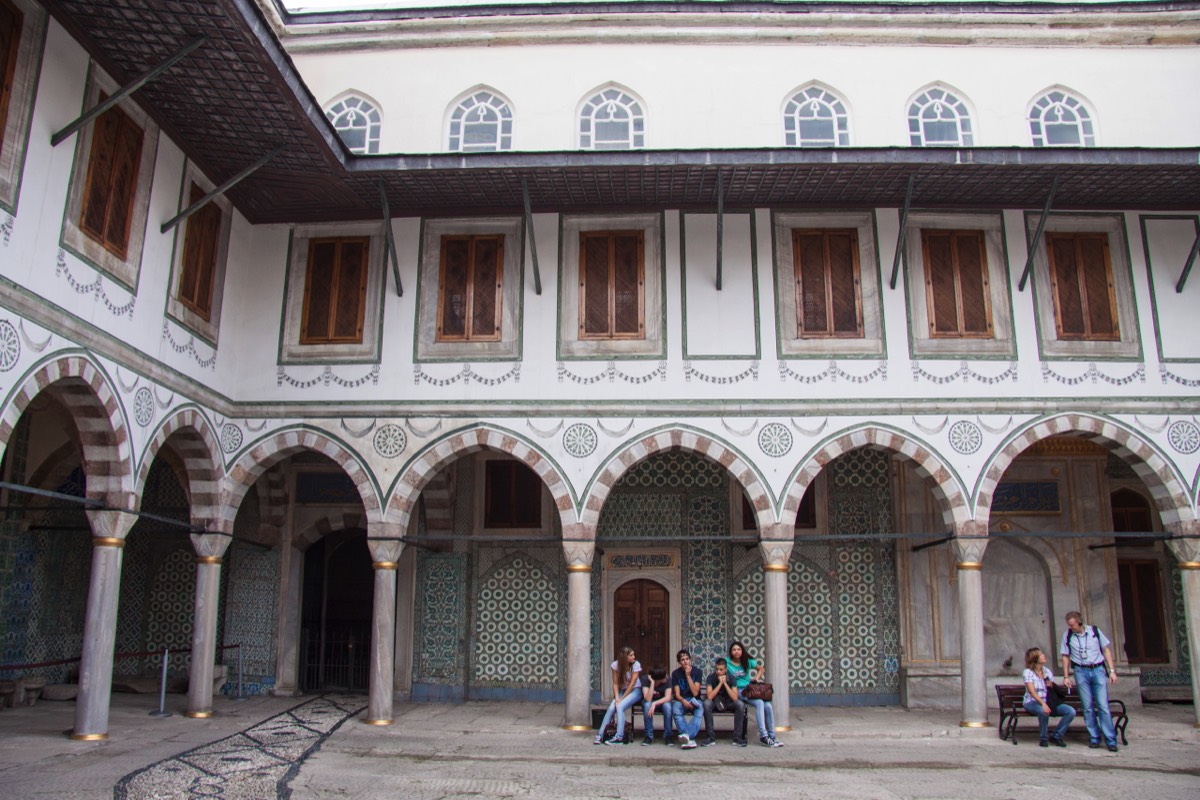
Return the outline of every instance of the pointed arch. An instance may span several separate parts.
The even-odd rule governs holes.
[[[132,509],[134,505],[133,480],[133,462],[128,422],[112,382],[99,365],[85,355],[71,355],[49,360],[27,373],[20,386],[9,395],[9,402],[0,418],[0,443],[6,448],[18,421],[33,400],[43,392],[50,394],[68,410],[74,422],[79,440],[86,483],[86,496],[116,509]]]
[[[988,523],[996,487],[1013,461],[1036,442],[1052,436],[1076,435],[1105,447],[1127,463],[1141,479],[1149,491],[1164,526],[1196,520],[1194,508],[1187,485],[1169,460],[1153,445],[1125,425],[1113,419],[1080,413],[1069,413],[1033,420],[1011,435],[989,460],[975,491],[976,517],[985,528]]]
[[[850,131],[848,105],[842,95],[830,87],[817,81],[811,81],[798,87],[788,94],[783,103],[782,112],[785,147],[844,147],[850,145]]]
[[[586,150],[617,150],[642,149],[645,145],[646,109],[645,102],[628,88],[616,83],[609,83],[600,86],[583,96],[576,111],[577,147]]]
[[[1033,147],[1095,147],[1094,117],[1091,104],[1077,92],[1061,85],[1054,85],[1035,95],[1028,105],[1026,114]]]
[[[637,439],[626,443],[608,459],[598,472],[582,502],[581,522],[593,532],[598,524],[601,510],[609,494],[624,475],[637,464],[654,454],[671,450],[682,450],[700,455],[719,465],[737,481],[746,493],[755,512],[756,521],[760,531],[766,531],[776,523],[772,508],[771,497],[765,483],[753,467],[750,459],[746,458],[731,445],[720,441],[708,433],[681,427],[668,427],[640,435]]]
[[[382,105],[359,90],[345,90],[324,106],[326,116],[348,149],[357,154],[371,154],[378,153],[382,126]]]
[[[965,94],[945,83],[935,82],[920,90],[911,97],[906,105],[910,145],[916,147],[970,147],[974,145],[975,131],[973,113]]]
[[[972,517],[965,490],[955,474],[933,448],[905,431],[870,425],[864,425],[836,433],[813,449],[792,476],[783,504],[782,518],[789,524],[793,524],[803,496],[815,478],[829,463],[842,454],[861,447],[872,447],[889,451],[910,460],[918,472],[932,481],[934,494],[939,504],[945,525],[951,530],[970,521]]]
[[[447,148],[452,152],[485,152],[512,150],[513,114],[511,101],[496,89],[480,84],[459,95],[448,107],[446,121]]]
[[[198,409],[185,407],[164,420],[144,450],[134,485],[140,504],[150,469],[161,450],[167,444],[179,457],[183,465],[185,486],[189,498],[191,519],[194,525],[216,520],[220,498],[220,482],[224,471],[218,439],[210,423]]]
[[[231,533],[238,508],[247,491],[268,469],[293,454],[307,450],[324,455],[340,466],[358,490],[368,522],[380,521],[381,505],[373,476],[359,455],[348,447],[323,432],[298,426],[281,430],[258,442],[240,457],[229,469],[224,483],[219,510],[219,521],[222,531]]]
[[[577,522],[576,509],[567,481],[547,453],[530,441],[509,430],[482,424],[450,433],[429,444],[412,459],[393,484],[386,507],[386,515],[404,531],[408,530],[420,494],[444,466],[464,455],[484,450],[492,450],[505,453],[523,462],[537,473],[551,494],[565,532]]]

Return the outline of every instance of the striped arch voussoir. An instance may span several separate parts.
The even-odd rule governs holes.
[[[137,475],[136,486],[139,496],[143,489],[151,467],[163,446],[170,440],[170,446],[179,456],[185,469],[193,522],[205,523],[216,519],[219,514],[221,469],[220,446],[207,420],[196,409],[184,409],[166,421],[148,445]]]
[[[1076,435],[1105,447],[1131,466],[1150,492],[1165,525],[1195,520],[1187,489],[1165,460],[1152,446],[1132,432],[1108,420],[1080,414],[1068,414],[1040,421],[1010,441],[994,458],[981,482],[977,502],[980,520],[988,520],[996,487],[1014,460],[1035,443],[1056,435]]]
[[[630,444],[614,455],[601,473],[584,499],[581,522],[593,528],[598,524],[601,510],[608,495],[624,475],[636,465],[653,455],[671,450],[682,450],[702,456],[723,467],[744,489],[755,512],[760,530],[775,524],[769,493],[750,467],[738,454],[717,440],[696,431],[675,429],[656,432]]]
[[[134,495],[130,438],[116,394],[104,375],[90,360],[81,356],[71,356],[48,362],[30,376],[14,394],[0,421],[0,442],[7,444],[18,421],[35,397],[45,391],[53,395],[70,413],[78,432],[89,498],[102,501],[112,508],[132,508]]]
[[[488,428],[476,428],[454,434],[431,445],[408,467],[398,481],[387,506],[387,515],[392,521],[400,524],[402,530],[407,530],[418,499],[423,490],[445,466],[463,456],[483,450],[491,450],[506,453],[522,461],[538,474],[551,493],[564,527],[575,522],[575,509],[566,482],[550,461],[528,444],[509,433]]]
[[[316,520],[295,535],[294,543],[301,549],[305,550],[325,536],[330,533],[341,530],[366,529],[367,523],[365,515],[361,513],[336,513]]]

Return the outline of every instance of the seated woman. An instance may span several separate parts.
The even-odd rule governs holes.
[[[632,647],[624,646],[618,652],[616,658],[611,665],[614,698],[606,711],[594,744],[624,744],[625,714],[628,709],[642,698],[640,687],[640,676],[642,668]],[[616,714],[616,724],[614,736],[605,742],[604,733],[609,723]]]
[[[1026,712],[1039,718],[1040,738],[1039,743],[1041,747],[1047,747],[1050,743],[1060,747],[1066,746],[1063,738],[1075,715],[1075,711],[1069,704],[1060,703],[1053,709],[1048,703],[1048,690],[1053,687],[1053,674],[1047,665],[1044,652],[1040,648],[1034,647],[1026,650],[1023,677],[1026,689],[1023,701]],[[1047,735],[1049,718],[1053,715],[1062,717],[1049,741]]]
[[[666,668],[660,665],[652,668],[641,678],[641,685],[644,721],[644,735],[643,746],[652,745],[654,737],[654,714],[658,708],[664,707],[663,735],[665,743],[672,744],[672,716],[669,710],[673,694],[667,678]]]
[[[760,735],[760,744],[769,747],[779,747],[783,746],[775,737],[773,706],[769,701],[744,698],[743,690],[754,680],[763,681],[764,668],[750,656],[741,641],[733,641],[729,647],[727,663],[727,673],[734,682],[739,695],[747,705],[754,708]],[[734,745],[746,747],[746,740],[741,736],[741,732],[735,730]]]

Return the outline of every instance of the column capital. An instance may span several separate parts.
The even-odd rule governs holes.
[[[399,560],[404,548],[404,542],[393,539],[370,539],[370,533],[374,530],[374,526],[368,525],[369,532],[367,543],[373,561],[377,564],[394,564]]]
[[[103,509],[101,510],[85,510],[94,537],[99,538],[124,540],[138,519],[137,514],[131,511],[119,509]]]
[[[987,537],[973,536],[955,536],[952,541],[957,562],[960,569],[980,569],[984,553],[989,541]]]
[[[568,572],[591,572],[594,558],[596,545],[594,540],[565,540],[563,544],[563,550]]]
[[[1200,538],[1169,539],[1166,543],[1181,565],[1200,563]],[[1200,536],[1200,520],[1169,524],[1167,528],[1172,536]]]
[[[232,537],[218,533],[207,533],[203,534],[191,534],[190,538],[197,556],[208,558],[223,556],[232,542]]]
[[[759,542],[759,549],[763,562],[763,569],[770,571],[786,571],[795,542],[791,539],[763,539]]]

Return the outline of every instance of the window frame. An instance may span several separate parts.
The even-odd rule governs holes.
[[[945,86],[938,84],[922,90],[908,103],[908,127],[911,147],[974,147],[974,123],[970,107],[960,93]],[[924,115],[925,110],[936,104],[945,104],[955,112],[956,141],[944,141],[928,142],[926,133]]]
[[[788,147],[809,147],[813,148],[832,147],[845,147],[850,145],[849,116],[844,99],[834,91],[818,84],[810,84],[792,93],[786,100],[783,111],[784,133],[784,144]],[[833,141],[826,143],[822,141],[806,143],[802,134],[801,111],[804,106],[819,103],[829,108],[833,116],[834,134]]]
[[[1121,340],[1121,330],[1116,297],[1116,288],[1113,273],[1109,236],[1103,232],[1084,232],[1046,231],[1045,244],[1049,269],[1049,277],[1053,303],[1056,338],[1061,341],[1110,342]],[[1056,240],[1070,240],[1074,241],[1075,265],[1083,263],[1081,248],[1083,240],[1101,239],[1104,274],[1108,298],[1108,308],[1113,330],[1107,336],[1088,332],[1091,327],[1090,303],[1085,283],[1084,270],[1077,267],[1076,289],[1084,331],[1078,334],[1064,331],[1062,313],[1063,288],[1059,287],[1067,281],[1060,280],[1058,265],[1053,254],[1052,242]]]
[[[349,91],[339,96],[324,109],[325,116],[343,144],[351,153],[362,155],[378,154],[380,150],[382,115],[378,103],[355,91]],[[343,135],[343,130],[356,130],[356,128],[339,128],[337,120],[346,114],[362,113],[366,121],[363,146],[359,148],[348,143]]]
[[[646,115],[642,101],[626,89],[616,85],[610,85],[588,94],[581,102],[576,117],[577,146],[581,149],[592,151],[614,151],[637,150],[645,148]],[[627,136],[623,141],[628,142],[627,146],[598,146],[596,138],[596,115],[600,107],[608,104],[619,104],[629,115]],[[605,145],[617,140],[605,140]]]
[[[506,535],[526,535],[549,534],[555,529],[557,515],[553,513],[553,500],[550,492],[541,476],[523,461],[506,454],[494,452],[482,453],[474,459],[474,471],[475,485],[481,489],[474,493],[474,504],[475,530],[483,532],[494,532]],[[488,465],[493,462],[509,462],[523,466],[529,469],[537,479],[539,490],[538,498],[539,518],[539,527],[497,526],[490,526],[487,519]]]
[[[128,224],[129,234],[123,255],[113,251],[85,231],[81,223],[89,177],[97,120],[93,120],[78,132],[71,181],[65,208],[61,240],[62,247],[135,294],[145,245],[150,197],[155,174],[159,129],[151,117],[127,97],[116,106],[142,129],[142,140],[137,166],[137,178],[131,198]],[[115,82],[93,65],[87,84],[83,106],[84,111],[97,105],[103,95],[110,95],[118,89]]]
[[[600,230],[579,232],[579,340],[586,341],[641,340],[645,338],[646,327],[645,308],[645,231],[639,229],[627,230]],[[616,319],[616,283],[614,278],[616,255],[615,240],[619,237],[632,237],[637,238],[637,272],[638,292],[637,303],[638,329],[636,333],[625,332],[619,333],[615,331]],[[585,269],[587,241],[604,237],[608,242],[608,281],[606,289],[607,301],[607,332],[602,334],[587,332],[587,295]]]
[[[858,244],[858,229],[852,228],[791,228],[794,283],[796,287],[796,338],[801,340],[824,339],[862,339],[864,335],[860,250]],[[851,332],[842,332],[832,329],[835,323],[832,274],[833,270],[830,254],[829,240],[832,235],[850,235],[851,245],[851,269],[854,288],[855,318],[855,329]],[[805,324],[805,291],[798,240],[805,235],[820,235],[822,240],[822,264],[824,276],[823,290],[826,319],[825,331],[819,331],[814,327],[810,329]]]
[[[208,317],[202,314],[181,297],[185,274],[186,244],[193,217],[189,217],[175,227],[169,292],[167,298],[166,315],[210,345],[215,346],[218,340],[233,213],[232,203],[223,195],[210,200],[208,206],[219,210],[220,217],[214,256]],[[212,192],[214,185],[189,161],[182,177],[178,206],[180,210],[191,206],[189,186],[202,193]]]
[[[986,236],[984,230],[962,229],[937,229],[925,227],[921,229],[921,236],[928,321],[927,327],[930,339],[990,339],[994,337],[994,328]],[[978,242],[981,276],[981,292],[987,329],[981,332],[969,332],[965,330],[965,301],[962,288],[962,269],[959,263],[960,250],[954,245],[958,239],[968,235],[974,237]],[[928,241],[931,236],[947,236],[950,240],[951,269],[955,292],[955,329],[951,331],[940,331],[937,325],[934,292],[933,269]]]
[[[481,88],[471,92],[454,104],[448,120],[447,135],[447,148],[452,152],[496,152],[512,150],[513,116],[510,102],[500,94],[491,89]],[[492,146],[468,145],[466,132],[468,124],[464,116],[481,107],[489,108],[499,116],[496,125],[496,136]]]
[[[7,82],[8,98],[0,130],[0,209],[16,215],[25,158],[27,154],[34,102],[38,86],[46,35],[48,14],[44,8],[32,0],[5,0],[23,16],[16,46],[13,53],[11,73]]]
[[[1037,148],[1072,147],[1090,148],[1095,146],[1095,123],[1090,108],[1080,97],[1073,92],[1064,88],[1054,87],[1041,93],[1031,102],[1026,116],[1030,132],[1032,146]],[[1046,115],[1053,106],[1064,106],[1077,116],[1076,128],[1079,138],[1078,143],[1050,143],[1046,128]]]
[[[437,318],[436,329],[436,342],[500,342],[502,332],[504,285],[504,250],[505,234],[501,233],[485,234],[442,234],[439,261]],[[462,336],[446,336],[443,329],[446,306],[446,294],[447,244],[452,241],[466,241],[468,245],[467,267],[468,273],[464,288],[466,307],[464,314],[464,332]],[[495,311],[491,333],[486,335],[474,333],[474,302],[477,295],[475,282],[476,257],[476,244],[480,241],[497,241],[495,268],[498,282],[494,289]]]

